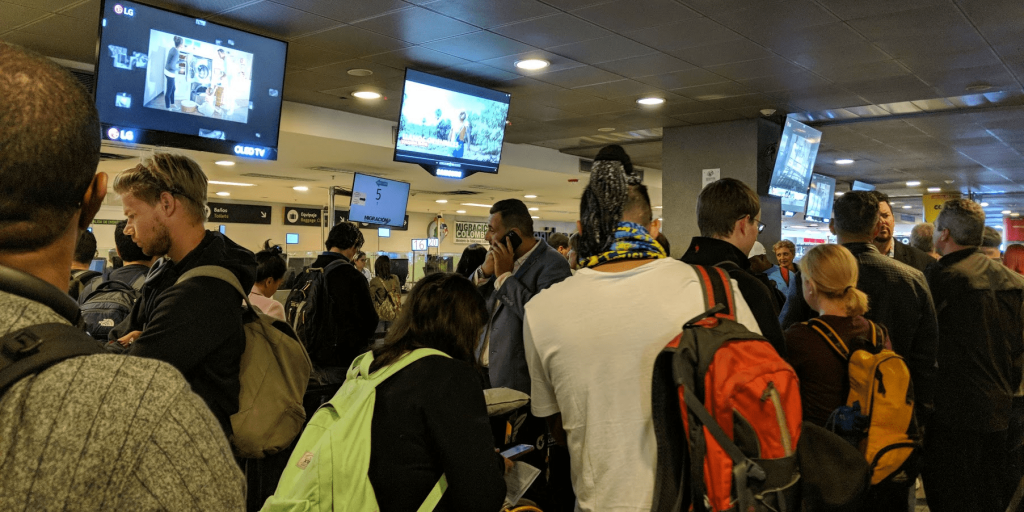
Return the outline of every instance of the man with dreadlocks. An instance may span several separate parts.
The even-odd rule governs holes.
[[[653,220],[648,192],[635,176],[627,176],[620,162],[600,161],[594,163],[591,179],[581,199],[578,248],[579,270],[574,277],[551,287],[526,305],[524,343],[531,379],[531,405],[534,415],[547,418],[557,441],[568,445],[578,510],[647,511],[651,508],[655,482],[656,446],[651,407],[651,384],[654,361],[660,350],[680,332],[682,324],[705,310],[697,274],[689,265],[669,257],[655,239],[660,225]],[[761,333],[752,313],[733,282],[738,321],[752,331]]]

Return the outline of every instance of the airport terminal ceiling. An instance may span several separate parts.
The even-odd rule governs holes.
[[[640,166],[650,169],[660,191],[661,137],[663,128],[756,118],[766,109],[795,114],[824,133],[815,171],[835,177],[842,184],[859,178],[913,204],[928,189],[981,193],[991,219],[1004,210],[1024,210],[1024,28],[1024,4],[1016,0],[919,0],[903,2],[828,0],[743,1],[739,0],[448,0],[431,1],[194,0],[145,2],[191,16],[285,40],[289,45],[283,99],[396,122],[406,66],[512,93],[507,142],[537,145],[586,158],[607,142],[623,144]],[[0,39],[20,44],[50,57],[94,65],[100,1],[0,0]],[[555,211],[571,211],[579,194],[560,173],[511,167],[494,176],[474,176],[462,182],[439,181],[412,166],[392,163],[390,151],[352,147],[357,163],[413,182],[413,189],[438,192],[489,186],[548,196]],[[279,162],[241,162],[233,170],[214,169],[211,174],[299,174],[308,167],[341,167],[338,153],[307,140],[308,151],[290,158],[285,153],[304,144],[300,137],[283,133]],[[267,179],[274,201],[295,201],[287,181]],[[330,172],[307,173],[314,189],[331,184]],[[516,62],[533,58],[551,64],[540,70],[517,69]],[[351,97],[358,89],[382,93],[383,99],[366,101]],[[664,98],[663,105],[645,107],[636,102],[643,97]],[[486,197],[518,194],[491,190]],[[842,158],[854,159],[853,165],[835,165]]]

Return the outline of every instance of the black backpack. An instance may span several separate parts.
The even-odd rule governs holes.
[[[93,280],[102,276],[102,273],[90,270],[73,270],[69,282],[68,293],[73,299],[78,300],[81,296],[83,291]]]
[[[7,388],[28,375],[38,373],[66,359],[79,356],[102,353],[103,349],[83,331],[70,325],[58,323],[37,325],[14,331],[0,338],[0,395],[6,392]]]
[[[107,341],[109,332],[128,317],[134,304],[141,296],[141,289],[147,275],[141,275],[131,285],[115,280],[106,281],[101,283],[85,296],[80,298],[81,309],[87,332],[95,339],[101,341]]]
[[[344,265],[352,265],[348,261],[339,259],[322,268],[309,267],[296,277],[295,283],[285,302],[286,320],[306,348],[311,360],[315,366],[333,366],[329,363],[339,351],[339,336],[336,319],[333,318],[335,307],[327,285],[327,274]]]

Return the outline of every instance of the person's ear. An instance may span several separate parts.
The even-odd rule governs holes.
[[[802,285],[807,294],[813,295],[816,293],[816,289],[815,284],[812,280],[808,279],[802,279]]]
[[[649,234],[652,238],[657,239],[661,229],[662,223],[661,219],[654,219],[648,227]]]
[[[88,228],[101,206],[107,191],[107,183],[108,177],[106,173],[102,172],[98,172],[94,176],[84,196],[83,196],[81,213],[79,217],[78,228],[84,230]]]
[[[836,235],[836,231],[834,221],[834,219],[830,219],[829,222],[829,230],[831,234],[835,236]]]
[[[165,191],[160,194],[158,200],[158,204],[164,212],[166,216],[170,216],[177,210],[176,206],[177,206],[174,195],[171,192]]]

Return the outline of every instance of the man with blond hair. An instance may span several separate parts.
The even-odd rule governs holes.
[[[124,231],[148,255],[162,257],[152,268],[129,318],[128,328],[112,335],[134,355],[162,360],[176,367],[205,401],[220,423],[226,435],[231,436],[230,416],[238,411],[240,361],[245,343],[239,294],[229,283],[211,277],[196,277],[175,286],[177,279],[191,269],[206,265],[222,266],[234,274],[247,295],[255,281],[256,265],[254,254],[220,233],[206,230],[204,226],[208,178],[196,162],[184,156],[158,152],[144,162],[119,174],[114,181],[114,191],[120,194],[127,223]]]

